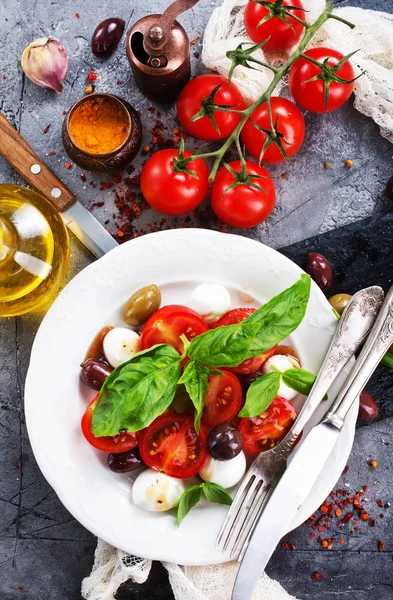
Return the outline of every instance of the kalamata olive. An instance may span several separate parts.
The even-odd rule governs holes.
[[[348,303],[352,296],[348,294],[341,294],[341,293],[333,296],[329,298],[329,302],[339,315],[342,315],[343,312]]]
[[[245,394],[246,394],[248,390],[252,383],[263,376],[262,368],[252,373],[241,376],[241,381],[244,395]]]
[[[388,181],[385,189],[385,193],[387,197],[391,200],[393,200],[393,175]]]
[[[161,302],[161,294],[159,289],[155,284],[151,284],[136,291],[128,300],[124,307],[122,315],[123,319],[126,324],[134,327],[144,324],[151,315],[159,309]]]
[[[365,421],[373,421],[379,415],[379,410],[377,405],[371,396],[364,390],[363,390],[360,395],[359,411],[358,416],[360,420]]]
[[[230,423],[222,423],[210,431],[208,441],[208,447],[211,455],[215,458],[222,461],[229,460],[237,456],[240,452],[242,448],[242,438],[239,429],[234,425]]]
[[[119,473],[123,473],[133,471],[145,465],[141,457],[140,452],[138,447],[134,447],[134,448],[128,451],[120,453],[112,453],[108,454],[107,461],[109,468],[114,472]]]
[[[100,390],[105,380],[108,376],[113,370],[108,364],[100,360],[90,358],[81,364],[82,369],[80,375],[81,378],[87,385],[95,390]]]
[[[332,284],[333,278],[333,271],[331,266],[329,262],[323,255],[313,252],[309,252],[307,260],[307,264],[306,271],[311,275],[312,279],[316,282],[323,292],[325,292],[329,290]]]
[[[125,22],[122,18],[107,18],[98,25],[95,30],[92,37],[92,52],[98,57],[105,57],[112,53],[116,48],[119,43],[124,32]]]

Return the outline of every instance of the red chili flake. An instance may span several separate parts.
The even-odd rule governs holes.
[[[64,116],[68,113],[67,112],[65,109],[63,112],[63,116]]]
[[[383,552],[385,547],[385,542],[382,540],[378,540],[378,548],[379,552]]]
[[[86,174],[85,173],[81,173],[83,174],[80,174],[80,179],[81,177],[82,182],[86,182],[87,178]]]
[[[318,528],[318,531],[321,532],[323,531],[323,526],[320,525]]]
[[[287,549],[288,547],[288,542],[284,541],[281,543],[282,548]]]
[[[368,462],[368,463],[372,468],[376,468],[378,465],[378,463],[375,459]]]
[[[19,590],[23,591],[24,590],[24,586],[23,585],[19,585],[18,588]]]
[[[345,539],[341,539],[339,542],[340,545],[343,545],[345,543],[344,540]]]
[[[92,210],[97,207],[101,207],[104,206],[105,202],[103,201],[99,201],[101,202],[97,202],[93,203],[90,207],[90,210]]]
[[[88,73],[87,78],[87,80],[90,82],[95,82],[97,79],[97,75],[94,69],[93,69]]]
[[[121,80],[117,80],[116,84],[119,85],[123,84],[122,83],[122,81]]]
[[[384,505],[383,501],[381,500],[383,499],[379,499],[375,501],[377,502],[377,504],[381,507],[385,506]]]
[[[51,124],[48,124],[48,125],[44,127],[43,132],[45,135],[48,132],[51,126]]]
[[[192,54],[194,54],[194,57],[198,59],[200,57],[200,53],[196,51]]]
[[[100,184],[101,189],[109,189],[113,188],[114,184],[113,182],[105,182],[101,181]]]
[[[321,512],[325,513],[325,514],[329,512],[329,507],[327,505],[323,504],[320,508]]]
[[[347,473],[349,469],[349,465],[346,465],[346,466],[343,471],[343,474],[346,474]]]
[[[197,41],[198,43],[199,37],[194,38],[192,41],[191,39],[190,45],[196,45]]]
[[[312,573],[312,579],[315,580],[323,580],[324,578],[324,577],[320,571],[319,571]]]
[[[289,179],[288,178],[288,173],[284,172],[286,173],[281,174],[281,178],[285,180]]]
[[[71,162],[66,162],[64,165],[66,169],[70,169],[72,165]]]
[[[329,544],[327,540],[323,540],[321,543],[322,547],[327,548]]]
[[[369,489],[369,487],[365,485],[364,487],[363,485],[363,491],[367,493]]]
[[[75,13],[75,16],[78,20],[80,18],[80,14],[79,13]]]
[[[119,228],[116,235],[120,237],[124,236],[124,232],[120,229]]]
[[[3,81],[4,80],[8,79],[7,78],[7,77],[4,73],[2,76]]]
[[[56,154],[56,152],[55,151],[52,151],[48,152],[48,155],[51,156],[55,156]]]
[[[374,527],[376,522],[375,519],[370,518],[369,521],[369,526]]]
[[[340,509],[336,509],[335,511],[335,515],[339,517],[340,515],[341,517],[342,511]]]
[[[342,520],[343,523],[348,523],[351,518],[353,517],[353,513],[352,512],[348,512],[344,517]]]

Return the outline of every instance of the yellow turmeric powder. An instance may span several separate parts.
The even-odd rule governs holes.
[[[75,109],[71,116],[69,124],[69,129],[70,135],[74,143],[83,151],[96,154],[102,154],[111,152],[120,146],[126,139],[129,129],[129,120],[124,108],[118,103],[110,98],[98,97],[96,98],[88,98]]]

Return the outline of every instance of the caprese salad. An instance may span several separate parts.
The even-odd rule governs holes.
[[[208,283],[196,286],[189,299],[188,306],[178,305],[161,306],[161,294],[157,285],[149,285],[135,292],[123,308],[124,327],[106,327],[99,332],[81,365],[81,380],[98,392],[85,411],[81,422],[83,435],[93,447],[107,453],[108,467],[117,474],[142,469],[132,486],[133,504],[147,511],[166,511],[178,506],[178,524],[203,493],[209,501],[229,504],[232,498],[225,490],[234,487],[244,476],[248,458],[277,445],[290,429],[297,415],[292,400],[299,393],[308,394],[316,377],[302,368],[296,352],[283,342],[297,327],[304,317],[310,293],[310,277],[304,275],[293,285],[257,309],[248,307],[231,308],[230,293],[221,285]]]

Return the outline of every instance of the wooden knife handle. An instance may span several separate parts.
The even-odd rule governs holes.
[[[0,153],[10,164],[34,189],[40,193],[60,212],[64,211],[75,202],[76,197],[56,176],[43,161],[40,157],[2,114],[0,114]]]

